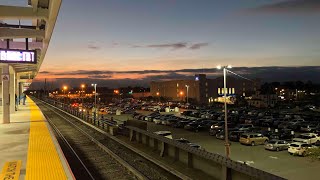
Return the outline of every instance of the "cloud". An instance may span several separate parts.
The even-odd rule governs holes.
[[[197,43],[192,45],[188,48],[191,49],[201,49],[199,48],[207,46],[210,44],[208,43]]]
[[[88,75],[88,78],[91,79],[109,79],[113,77],[110,75]]]
[[[320,1],[318,0],[289,0],[285,1],[272,4],[265,5],[251,9],[250,9],[246,12],[257,13],[301,13],[305,14],[316,13],[320,13]]]
[[[170,48],[175,50],[178,49],[185,48],[187,47],[187,43],[183,42],[180,42],[178,43],[161,44],[154,44],[148,45],[145,47],[154,48]]]
[[[181,79],[193,79],[195,74],[203,73],[207,75],[207,78],[214,78],[222,76],[222,71],[215,68],[208,68],[204,69],[189,69],[167,70],[153,70],[131,71],[93,71],[79,70],[71,72],[57,72],[59,73],[44,71],[43,75],[39,74],[36,80],[32,83],[35,88],[38,83],[40,88],[43,87],[44,77],[48,80],[54,80],[57,87],[61,87],[65,83],[73,87],[77,87],[84,82],[89,84],[92,83],[97,83],[101,86],[111,87],[112,88],[129,86],[143,86],[147,87],[151,81],[157,81]],[[271,66],[269,67],[235,67],[230,70],[249,79],[260,78],[264,82],[270,82],[277,81],[281,82],[290,81],[306,81],[310,80],[315,83],[320,83],[320,66],[312,66],[290,67]],[[229,76],[238,77],[230,73]],[[54,78],[47,78],[52,77]]]
[[[88,44],[90,45],[86,46],[90,49],[94,50],[98,50],[102,47],[96,46],[98,45],[94,45],[90,44],[92,45]]]
[[[42,71],[38,73],[45,74],[50,74],[52,72],[46,71]]]
[[[190,49],[194,50],[199,49],[201,48],[209,45],[209,43],[192,43],[182,42],[178,42],[176,43],[158,44],[140,45],[131,45],[132,48],[157,48],[170,49],[174,50],[181,49]]]

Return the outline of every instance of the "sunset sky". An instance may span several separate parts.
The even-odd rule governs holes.
[[[220,74],[212,69],[219,64],[230,64],[238,68],[240,73],[244,71],[239,67],[268,67],[274,70],[273,66],[289,67],[302,66],[320,66],[320,0],[224,0],[85,0],[63,0],[56,26],[43,64],[37,77],[38,81],[48,77],[53,81],[67,81],[75,83],[83,81],[94,82],[98,81],[106,85],[115,86],[112,82],[119,80],[119,85],[125,85],[121,80],[146,80],[158,80],[160,76],[165,79],[189,77],[208,68],[213,75]],[[1,0],[1,4],[22,4],[26,5],[26,0]],[[314,67],[315,77],[320,75],[319,67]],[[257,74],[251,71],[246,74]],[[194,69],[189,71],[181,71],[186,69]],[[75,82],[71,80],[77,78]]]

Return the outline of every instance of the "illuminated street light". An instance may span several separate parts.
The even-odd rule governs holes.
[[[227,117],[227,109],[226,96],[227,90],[226,86],[227,80],[226,78],[227,68],[232,68],[232,66],[231,65],[225,66],[223,66],[223,67],[219,65],[218,67],[217,65],[217,69],[219,69],[223,68],[224,82],[224,103],[225,119],[225,123],[224,121],[225,125],[225,149],[226,157],[229,158],[230,158],[230,146],[228,138],[228,134]]]
[[[187,104],[188,102],[188,95],[189,89],[189,85],[185,85],[185,86],[187,89],[187,98],[186,96],[187,100]]]
[[[92,84],[90,85],[94,87],[95,99],[95,106],[94,104],[95,110],[95,114],[97,111],[97,106],[96,101],[97,103],[96,99],[97,101],[97,91],[96,90],[97,84]]]
[[[82,98],[82,108],[83,106],[83,97],[84,99],[83,95],[85,86],[86,85],[82,84],[81,87],[82,90],[80,94],[82,96],[81,100]]]

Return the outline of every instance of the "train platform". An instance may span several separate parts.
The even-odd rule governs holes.
[[[75,179],[59,145],[48,123],[37,105],[29,98],[27,98],[26,105],[19,105],[18,109],[15,113],[11,114],[11,120],[10,124],[0,124],[0,180],[7,179],[36,179],[57,179],[61,180],[66,179]]]

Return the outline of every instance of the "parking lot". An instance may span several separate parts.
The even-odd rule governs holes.
[[[320,160],[313,160],[308,157],[304,157],[294,156],[290,155],[286,150],[278,152],[268,151],[264,149],[263,145],[255,146],[248,146],[242,145],[238,142],[231,142],[231,159],[245,163],[251,166],[280,176],[289,179],[304,179],[313,180],[319,179],[320,175]],[[153,122],[148,122],[148,130],[152,132],[163,130],[170,131],[172,132],[173,138],[185,138],[192,142],[200,145],[206,150],[211,152],[218,153],[223,155],[225,150],[224,141],[218,139],[214,136],[210,136],[207,131],[199,132],[198,133],[189,131],[179,128],[175,128],[168,126],[154,124]],[[126,120],[132,116],[130,115],[121,115],[119,116],[115,116],[116,119],[121,120]],[[144,112],[147,114],[149,112]]]

